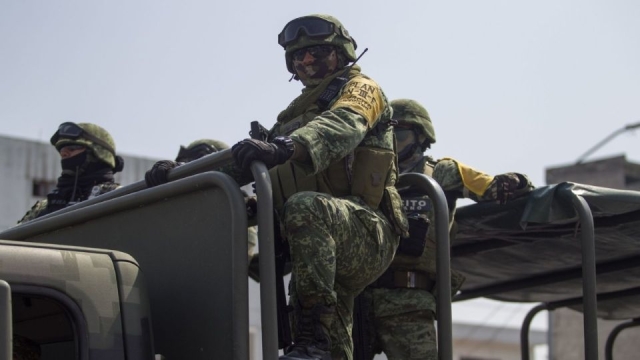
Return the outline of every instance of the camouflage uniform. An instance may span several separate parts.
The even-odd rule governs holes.
[[[389,360],[402,359],[437,359],[436,334],[434,323],[436,308],[436,300],[434,295],[436,274],[435,243],[435,229],[432,225],[428,230],[425,251],[420,255],[408,254],[398,251],[391,265],[381,279],[386,277],[387,281],[376,281],[363,293],[371,308],[373,325],[371,329],[375,352],[384,351]],[[404,161],[399,164],[404,172],[418,172],[433,177],[444,190],[450,210],[450,230],[452,229],[455,212],[455,201],[459,198],[469,198],[475,201],[497,201],[504,202],[529,192],[533,187],[527,177],[521,174],[513,173],[502,174],[494,177],[474,170],[452,159],[443,159],[436,162],[422,154],[435,140],[435,133],[427,112],[416,101],[402,100],[393,100],[394,118],[399,122],[397,130],[399,153],[417,143],[411,152],[405,152]],[[433,221],[432,206],[428,198],[421,194],[403,194],[403,206],[410,218],[421,217]],[[410,288],[405,284],[398,283],[397,278],[407,279],[409,273],[413,275],[424,288]],[[452,270],[452,290],[454,294],[461,286],[464,278],[456,272]],[[403,128],[408,129],[413,127],[419,129],[415,134],[418,141],[411,141],[405,138],[406,132],[399,132]]]
[[[66,159],[62,159],[63,171],[56,188],[43,200],[38,201],[23,217],[17,224],[26,222],[73,204],[87,200],[113,190],[121,186],[113,181],[113,174],[122,170],[124,163],[121,157],[116,155],[114,141],[110,134],[100,126],[89,123],[63,123],[52,137],[50,143],[59,151],[64,147],[70,145],[79,145],[84,146],[86,150],[82,153],[75,156],[68,160],[79,162],[70,167],[65,165]],[[73,137],[61,135],[60,131],[68,128],[77,129],[79,134]]]
[[[269,132],[269,144],[274,143],[282,136],[290,137],[295,144],[294,154],[285,162],[270,169],[275,207],[280,217],[282,233],[288,242],[292,261],[292,279],[290,285],[291,303],[294,307],[293,318],[294,346],[286,351],[285,359],[325,359],[329,348],[333,359],[351,359],[353,350],[351,336],[354,297],[385,270],[393,257],[399,238],[408,228],[395,185],[397,174],[392,130],[389,126],[391,111],[386,98],[378,84],[361,73],[358,66],[344,67],[347,61],[355,61],[355,43],[338,20],[326,15],[313,15],[294,20],[285,26],[281,38],[293,22],[320,19],[333,24],[335,33],[327,37],[300,36],[301,28],[296,29],[296,40],[283,44],[288,70],[299,76],[305,86],[301,95],[279,114],[277,123]],[[296,50],[310,51],[307,47],[327,44],[336,47],[343,67],[320,78],[304,78],[292,59]],[[346,79],[334,88],[336,93],[325,96],[340,75]],[[234,156],[240,147],[241,142],[233,146]]]

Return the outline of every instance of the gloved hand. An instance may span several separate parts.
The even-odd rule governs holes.
[[[250,197],[245,197],[245,203],[247,210],[247,215],[249,219],[251,219],[257,216],[257,199],[254,195]]]
[[[169,171],[174,168],[182,164],[169,160],[163,160],[155,163],[150,170],[145,173],[145,180],[147,187],[151,187],[167,183],[168,181],[167,176]]]
[[[504,205],[510,200],[514,199],[516,191],[522,188],[520,178],[517,173],[507,173],[505,174],[497,175],[494,177],[495,183],[495,188],[492,190],[496,192],[496,198],[499,204]]]
[[[232,153],[237,165],[243,169],[248,169],[251,163],[256,160],[264,162],[266,166],[270,168],[285,162],[293,155],[294,149],[293,141],[288,137],[282,136],[274,138],[272,142],[268,142],[252,139],[246,139],[239,142],[232,147]]]
[[[255,253],[252,257],[249,262],[249,269],[248,273],[250,278],[259,283],[260,282],[260,278],[259,253]],[[291,261],[286,261],[283,266],[283,276],[290,274],[292,271],[292,265]],[[280,260],[275,260],[278,261]]]

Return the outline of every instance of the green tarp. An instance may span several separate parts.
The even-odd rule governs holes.
[[[595,225],[596,256],[597,268],[598,316],[607,319],[626,319],[640,316],[640,192],[612,189],[573,183],[562,183],[538,188],[526,197],[503,206],[487,203],[470,205],[459,208],[456,215],[457,233],[452,244],[452,267],[465,275],[467,279],[460,294],[468,298],[483,296],[498,300],[520,302],[552,302],[571,299],[579,299],[582,295],[580,232],[578,214],[572,205],[571,192],[583,197],[592,211]],[[572,307],[580,310],[580,305]]]

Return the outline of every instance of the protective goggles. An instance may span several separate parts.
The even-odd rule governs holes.
[[[317,46],[312,46],[304,48],[297,50],[292,53],[292,59],[298,61],[302,61],[307,53],[316,59],[320,59],[328,57],[335,48],[329,45],[315,45]]]
[[[180,162],[189,162],[200,158],[204,156],[219,151],[214,145],[204,144],[199,144],[195,146],[190,149],[188,149],[183,146],[181,146],[178,154],[175,161]]]
[[[278,36],[278,43],[284,48],[293,41],[297,40],[302,30],[306,36],[314,38],[323,37],[327,37],[333,34],[339,34],[339,31],[333,23],[324,19],[316,17],[303,17],[301,18],[295,19],[286,24],[283,30]]]
[[[90,141],[103,147],[113,154],[115,155],[115,150],[110,145],[86,131],[76,124],[72,122],[65,122],[60,125],[58,129],[53,135],[50,140],[50,143],[55,146],[60,138],[75,140],[82,137]]]

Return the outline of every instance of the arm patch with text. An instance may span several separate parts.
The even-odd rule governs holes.
[[[331,110],[338,108],[347,108],[363,116],[367,122],[369,128],[373,126],[384,110],[384,103],[381,90],[377,83],[370,79],[363,77],[355,77],[348,82],[340,96],[335,102],[331,108]]]

